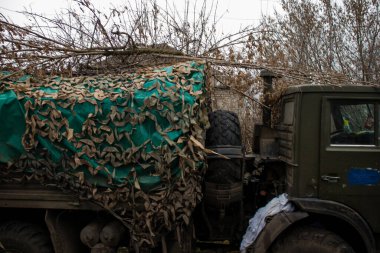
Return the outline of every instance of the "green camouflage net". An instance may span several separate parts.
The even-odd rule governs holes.
[[[16,81],[3,74],[0,78],[0,119],[2,123],[0,130],[0,168],[2,181],[27,180],[39,181],[44,184],[54,184],[58,187],[72,190],[78,197],[95,201],[121,220],[130,229],[132,237],[139,245],[145,244],[152,245],[159,234],[172,230],[177,223],[183,222],[188,223],[192,211],[201,198],[201,181],[205,165],[205,155],[202,147],[204,132],[208,125],[205,85],[205,64],[201,62],[187,62],[160,69],[146,69],[133,74],[69,78],[57,77],[38,81],[27,75]]]

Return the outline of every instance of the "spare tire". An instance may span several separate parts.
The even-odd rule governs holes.
[[[1,249],[6,252],[29,253],[53,253],[53,251],[48,232],[44,229],[38,226],[33,224],[16,221],[10,221],[0,225],[0,240],[2,247],[0,250],[2,253]]]
[[[233,112],[220,110],[209,113],[210,128],[206,131],[206,147],[229,145],[234,146],[241,146],[241,137],[239,120],[237,114]],[[241,179],[241,159],[232,159],[214,158],[208,160],[208,169],[205,178],[208,182],[224,184],[228,184],[240,181]]]
[[[208,168],[205,177],[208,182],[223,184],[228,184],[235,183],[241,181],[241,163],[240,159],[231,159],[227,160],[222,158],[218,158],[216,159],[212,159],[208,160]]]
[[[233,112],[222,110],[218,110],[213,112],[209,113],[210,128],[206,131],[206,146],[211,147],[209,146],[228,145],[237,146],[241,146],[241,137],[239,120],[237,114]]]

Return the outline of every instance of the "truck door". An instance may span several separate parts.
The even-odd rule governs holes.
[[[319,194],[321,199],[331,200],[343,203],[349,206],[361,214],[368,222],[375,232],[380,232],[380,158],[379,135],[379,112],[380,98],[374,98],[370,99],[362,98],[358,98],[342,99],[338,97],[324,97],[322,105],[320,167]]]

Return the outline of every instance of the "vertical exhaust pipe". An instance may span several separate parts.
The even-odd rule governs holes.
[[[273,91],[273,78],[279,77],[272,72],[264,69],[260,73],[260,77],[264,78],[263,79],[264,84],[263,95],[264,99],[263,103],[268,106],[269,106],[269,99],[270,95]],[[264,126],[271,127],[271,110],[268,108],[263,107],[262,120],[262,122]]]

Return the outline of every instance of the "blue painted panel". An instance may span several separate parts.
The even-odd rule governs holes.
[[[380,170],[371,168],[350,168],[348,172],[348,184],[351,185],[379,185],[380,183]]]

